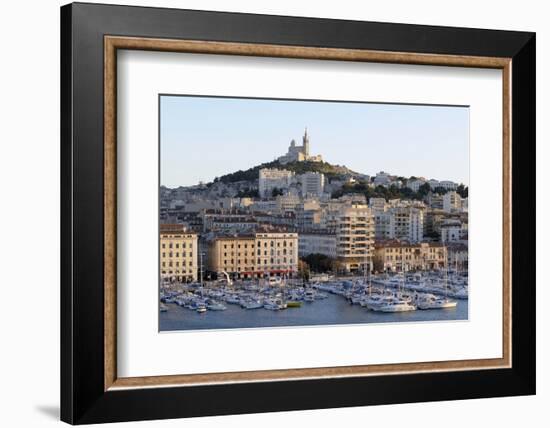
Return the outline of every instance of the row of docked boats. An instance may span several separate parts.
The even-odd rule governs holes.
[[[160,299],[161,303],[160,312],[166,312],[170,303],[201,313],[205,313],[209,310],[216,311],[222,311],[227,309],[227,305],[237,305],[246,310],[263,309],[274,311],[290,308],[299,308],[304,303],[327,298],[327,294],[311,288],[305,288],[301,286],[291,286],[281,287],[261,286],[250,284],[237,285],[223,288],[201,287],[194,284],[182,285],[161,290]]]
[[[457,291],[449,292],[447,278],[442,286],[433,278],[422,278],[421,276],[407,277],[400,275],[378,277],[359,280],[348,280],[314,284],[315,288],[344,297],[352,304],[356,304],[373,311],[390,313],[414,311],[418,309],[422,310],[455,308],[458,302],[453,298],[467,298],[467,281],[463,286],[466,291],[459,293]]]
[[[310,284],[306,286],[288,283],[273,285],[256,281],[244,281],[223,287],[212,285],[204,286],[200,284],[180,284],[161,287],[161,312],[167,312],[170,303],[195,311],[200,314],[209,311],[222,311],[227,309],[228,305],[235,305],[247,310],[262,309],[277,311],[289,308],[299,308],[304,304],[311,304],[317,300],[326,299],[330,293],[342,297],[352,303],[373,311],[390,313],[437,309],[448,309],[457,307],[457,299],[466,299],[468,295],[467,277],[460,275],[443,276],[439,273],[430,273],[406,275],[401,273],[390,276],[385,274],[366,278],[338,279]]]

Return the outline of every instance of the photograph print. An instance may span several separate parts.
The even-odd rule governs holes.
[[[163,94],[159,96],[159,331],[320,326],[348,324],[468,321],[468,196],[469,174],[469,106],[398,104],[318,100],[249,98]]]

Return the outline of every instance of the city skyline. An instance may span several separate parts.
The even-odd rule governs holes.
[[[450,180],[469,185],[469,108],[462,106],[439,106],[261,99],[161,95],[160,99],[161,185],[168,187],[188,186],[211,181],[216,177],[239,170],[244,170],[275,159],[284,153],[292,138],[299,143],[305,127],[307,127],[313,153],[322,155],[325,161],[337,165],[345,165],[356,172],[373,175],[380,171],[407,177],[415,175],[429,179]],[[208,162],[204,162],[204,150],[208,150]]]

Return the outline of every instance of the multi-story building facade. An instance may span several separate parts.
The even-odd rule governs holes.
[[[462,224],[460,220],[449,219],[444,221],[440,226],[441,242],[444,243],[453,242],[457,242],[461,240],[463,235],[462,229]]]
[[[350,272],[361,270],[368,269],[372,266],[372,262],[374,238],[374,221],[372,213],[370,209],[367,205],[359,205],[354,204],[342,206],[334,215],[334,230],[337,241],[336,253],[337,259],[344,270]]]
[[[182,225],[176,224],[160,224],[160,275],[163,280],[185,282],[197,280],[198,270],[198,241],[197,234],[187,232]]]
[[[379,211],[374,211],[375,235],[375,240],[385,240],[392,239],[394,234],[394,217],[391,212]]]
[[[373,197],[369,199],[369,206],[374,213],[386,212],[387,204],[385,198],[377,198]]]
[[[282,169],[276,169],[264,168],[259,170],[259,189],[258,189],[260,197],[265,198],[271,197],[274,189],[283,190],[283,191],[288,190],[293,180],[294,172]]]
[[[381,172],[377,173],[373,180],[373,182],[374,186],[378,186],[389,187],[392,183],[392,177],[387,173],[383,171],[379,171]]]
[[[447,249],[442,243],[411,243],[403,241],[393,240],[385,241],[376,242],[374,252],[374,269],[379,272],[386,271],[432,270],[445,268],[447,265]]]
[[[459,194],[455,191],[449,191],[443,195],[443,200],[442,202],[444,211],[449,213],[461,211],[462,205],[462,199]]]
[[[424,185],[426,182],[426,180],[422,178],[418,178],[416,179],[408,180],[407,183],[407,187],[411,189],[412,191],[417,192],[419,191],[420,187]]]
[[[237,278],[254,278],[274,276],[292,276],[297,272],[298,258],[298,234],[283,232],[260,232],[252,234],[244,235],[220,236],[213,238],[209,245],[208,268],[219,275],[224,273]]]
[[[431,190],[433,190],[437,188],[442,188],[448,191],[452,191],[457,189],[458,188],[458,184],[454,182],[448,180],[444,180],[440,181],[433,179],[427,181],[430,186]]]
[[[313,254],[321,254],[336,259],[337,255],[337,238],[335,234],[320,231],[318,232],[308,232],[299,234],[299,256],[304,257]]]
[[[255,271],[255,239],[254,234],[238,234],[240,235],[223,236],[219,236],[210,242],[208,248],[208,270],[215,272],[219,275],[225,273],[238,277],[251,277]]]
[[[289,277],[296,274],[298,266],[298,233],[276,232],[270,232],[268,233],[255,233],[256,255],[256,271],[258,276],[266,277],[269,276],[284,276]]]
[[[447,243],[446,246],[447,246],[448,264],[450,269],[454,269],[457,271],[468,271],[468,263],[469,259],[468,254],[468,245],[464,243]]]
[[[423,240],[424,232],[424,214],[426,210],[424,205],[418,202],[406,204],[398,201],[384,211],[376,211],[374,215],[375,229],[375,236],[377,240],[397,239],[406,240],[412,242],[419,242]]]
[[[390,238],[403,239],[413,242],[419,242],[423,240],[423,222],[424,214],[422,209],[410,206],[398,206],[391,209],[391,214],[393,218],[393,231],[390,232]]]
[[[303,197],[312,196],[318,197],[322,195],[324,191],[325,181],[325,177],[323,173],[315,172],[307,172],[298,176],[301,187],[301,192]]]

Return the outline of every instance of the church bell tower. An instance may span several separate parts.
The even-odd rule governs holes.
[[[305,131],[303,138],[303,152],[306,158],[309,157],[309,137],[307,133],[307,128],[306,126]]]

